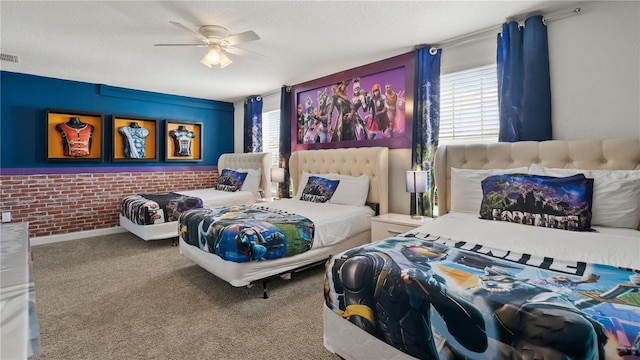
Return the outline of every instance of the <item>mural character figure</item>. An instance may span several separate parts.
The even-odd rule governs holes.
[[[124,156],[128,158],[144,158],[146,155],[146,138],[150,132],[148,129],[142,127],[136,122],[131,122],[129,126],[119,128],[118,131],[122,136],[123,142],[123,148]]]
[[[297,104],[297,141],[298,145],[303,143],[304,135],[304,118],[303,109],[301,104]]]
[[[89,156],[92,142],[92,138],[94,130],[94,126],[80,121],[79,117],[71,117],[67,122],[58,124],[55,127],[62,137],[63,149],[64,156],[77,157]]]
[[[317,96],[318,106],[318,110],[314,114],[316,130],[315,143],[326,143],[328,140],[328,136],[327,132],[330,119],[331,104],[329,100],[329,96],[328,89],[326,88],[322,91],[318,91]]]
[[[349,80],[345,80],[337,84],[332,85],[332,103],[330,113],[333,118],[333,110],[337,109],[337,115],[335,123],[332,127],[331,137],[331,141],[334,142],[351,140],[355,140],[355,130],[352,123],[349,122],[349,114],[351,111],[351,103],[347,97],[346,90],[350,82]]]
[[[303,143],[308,144],[313,143],[315,135],[316,129],[314,115],[316,112],[312,98],[308,96],[305,99],[305,110],[303,114],[304,133],[303,138]]]
[[[170,136],[174,139],[174,156],[185,157],[191,156],[191,145],[192,141],[195,137],[195,133],[184,126],[180,125],[177,129],[172,130],[169,132]]]
[[[365,140],[369,138],[365,122],[360,113],[360,109],[366,112],[368,111],[371,101],[371,95],[360,87],[360,78],[355,78],[352,86],[353,92],[353,96],[351,99],[351,111],[349,115],[350,121],[354,124],[357,140]]]
[[[372,87],[372,91],[371,106],[373,122],[375,123],[380,131],[383,132],[386,137],[390,137],[390,131],[391,125],[390,120],[388,114],[388,107],[385,95],[381,94],[381,90],[380,85],[376,83]]]
[[[390,131],[389,133],[391,137],[397,136],[395,124],[397,111],[398,99],[398,95],[393,89],[391,83],[385,83],[385,95],[387,102],[388,108],[387,115],[390,120]]]

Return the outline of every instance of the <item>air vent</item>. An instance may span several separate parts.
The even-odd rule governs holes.
[[[15,63],[19,63],[19,58],[17,55],[13,55],[4,53],[0,53],[0,60],[2,61],[6,61]]]

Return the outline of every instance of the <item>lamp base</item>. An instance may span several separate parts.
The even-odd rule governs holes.
[[[424,220],[424,216],[418,215],[411,215],[411,219],[416,220],[422,220],[420,221]]]

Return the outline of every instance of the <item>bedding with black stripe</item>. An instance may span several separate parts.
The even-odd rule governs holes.
[[[148,225],[176,221],[182,212],[192,209],[203,207],[203,202],[201,198],[179,194],[172,192],[165,193],[143,194],[130,195],[124,198],[121,202],[121,206],[120,210],[121,214],[130,220],[135,224],[142,225]]]
[[[406,354],[423,359],[639,359],[640,353],[640,271],[593,263],[561,261],[552,257],[541,257],[490,248],[456,239],[444,238],[422,233],[408,233],[333,255],[327,264],[325,276],[325,302],[327,307],[351,323]]]

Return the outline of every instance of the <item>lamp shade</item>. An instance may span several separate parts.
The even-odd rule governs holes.
[[[406,183],[406,192],[415,193],[423,193],[428,191],[428,180],[427,182],[428,175],[428,171],[406,171],[406,177],[405,175]]]
[[[271,181],[274,182],[281,183],[285,181],[285,169],[283,168],[271,168]]]

